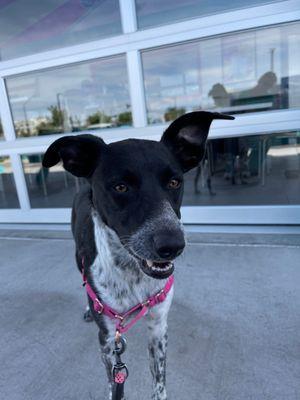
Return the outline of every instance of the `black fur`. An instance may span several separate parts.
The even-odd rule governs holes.
[[[79,270],[84,266],[84,271],[88,281],[101,296],[101,291],[107,294],[122,307],[134,298],[135,288],[139,286],[141,293],[135,296],[143,296],[154,287],[148,277],[164,279],[174,271],[170,268],[167,275],[162,267],[162,262],[172,260],[181,253],[185,244],[182,230],[179,223],[183,189],[183,173],[198,165],[205,153],[205,145],[212,119],[234,119],[225,115],[200,111],[187,114],[179,118],[170,125],[163,135],[160,142],[132,139],[120,141],[107,145],[100,138],[90,135],[66,136],[55,141],[46,151],[43,161],[43,166],[49,168],[62,160],[65,169],[78,177],[85,177],[88,185],[75,196],[72,212],[72,230],[76,245],[76,259]],[[153,400],[166,400],[165,375],[167,338],[166,309],[160,314],[157,310],[155,317],[148,323],[150,364],[153,377]],[[92,276],[91,268],[99,255],[99,249],[96,245],[95,228],[95,221],[98,217],[105,228],[106,245],[115,247],[118,251],[111,251],[111,263],[125,282],[102,281],[100,287]],[[96,313],[89,299],[91,313],[85,315],[90,319],[92,314],[99,328],[99,340],[102,352],[102,357],[110,380],[112,347],[109,338],[111,331],[107,318]],[[157,269],[147,266],[146,260],[154,260]],[[97,271],[99,279],[102,275],[101,264]],[[163,311],[162,305],[156,309]]]

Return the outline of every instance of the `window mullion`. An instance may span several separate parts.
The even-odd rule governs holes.
[[[5,139],[8,141],[12,141],[16,138],[14,126],[11,112],[8,98],[8,94],[7,92],[4,78],[0,78],[0,112],[1,118],[4,134]]]
[[[144,127],[147,125],[147,117],[144,86],[142,66],[141,55],[139,51],[135,50],[127,52],[127,63],[129,84],[131,101],[132,110],[133,118],[133,125],[135,128]]]
[[[131,33],[136,31],[137,29],[137,21],[135,4],[135,0],[119,0],[119,4],[121,16],[122,25],[123,29],[123,33]]]
[[[17,154],[10,154],[11,163],[13,168],[13,173],[15,181],[17,193],[19,200],[21,210],[26,211],[30,210],[30,203],[25,177],[21,160],[21,156]]]

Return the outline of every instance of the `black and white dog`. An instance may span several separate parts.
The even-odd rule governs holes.
[[[200,111],[186,114],[178,118],[167,128],[159,142],[147,140],[130,139],[108,144],[98,137],[87,134],[63,137],[57,140],[48,148],[43,160],[43,166],[49,168],[62,160],[64,168],[77,177],[85,177],[89,185],[75,196],[72,214],[72,229],[76,244],[76,261],[81,271],[83,258],[85,273],[88,282],[103,301],[111,307],[121,313],[146,299],[163,288],[167,279],[174,271],[173,260],[182,253],[185,246],[185,240],[182,226],[180,222],[180,209],[183,193],[183,174],[199,164],[205,153],[205,145],[212,119],[233,119],[233,117],[216,113]],[[150,366],[153,378],[153,400],[167,400],[165,380],[167,337],[167,318],[173,294],[171,289],[165,301],[151,309],[151,318],[146,314],[149,336],[149,348]],[[90,300],[90,310],[99,328],[99,338],[103,361],[107,371],[109,383],[111,386],[112,354],[115,332],[115,323],[106,316],[95,313]]]

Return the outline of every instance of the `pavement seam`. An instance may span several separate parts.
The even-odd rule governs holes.
[[[194,242],[189,242],[186,244],[191,245],[203,246],[222,247],[243,247],[272,248],[300,248],[300,245],[296,245],[276,244],[269,244],[249,243],[226,243],[216,242],[218,243],[212,242],[206,242],[202,243]]]
[[[244,247],[267,248],[300,248],[300,245],[274,244],[252,243],[236,243],[214,242],[201,242],[203,243],[195,242],[188,242],[187,244],[192,246],[223,247]],[[46,237],[42,238],[20,237],[10,237],[0,236],[0,240],[9,240],[32,241],[42,241],[46,240],[61,241],[74,241],[70,238],[58,238]]]

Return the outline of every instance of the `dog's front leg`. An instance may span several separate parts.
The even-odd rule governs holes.
[[[170,292],[170,300],[159,306],[155,310],[151,311],[147,317],[149,337],[148,349],[149,353],[150,368],[153,380],[153,389],[152,400],[167,400],[166,383],[166,363],[167,343],[168,339],[167,332],[167,317],[172,298],[172,294]]]
[[[153,318],[153,320],[149,319],[148,325],[149,329],[149,341],[148,346],[150,366],[153,382],[153,389],[152,400],[167,400],[166,385],[166,362],[167,340],[167,326],[166,322]]]

